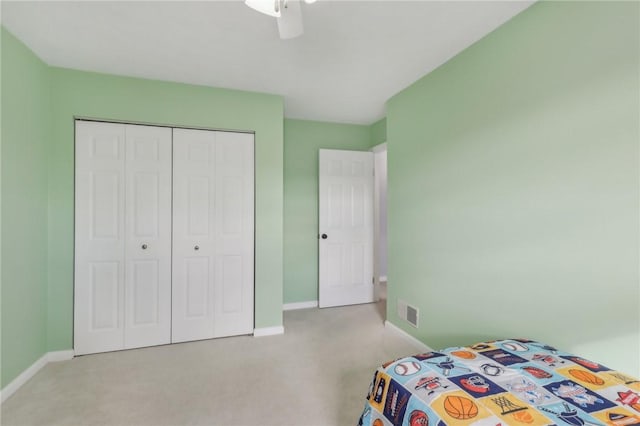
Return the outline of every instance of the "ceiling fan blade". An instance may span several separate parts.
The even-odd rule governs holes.
[[[279,0],[245,0],[245,4],[249,7],[259,12],[273,17],[277,17],[281,16],[280,11],[280,4]]]
[[[300,0],[286,0],[285,6],[281,8],[281,16],[277,20],[280,37],[282,39],[288,39],[297,37],[303,34],[303,25]]]

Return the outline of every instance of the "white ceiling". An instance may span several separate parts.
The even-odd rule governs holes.
[[[392,96],[531,5],[534,1],[341,1],[319,0],[313,5],[302,4],[305,34],[293,40],[279,40],[275,19],[259,13],[245,6],[241,0],[196,2],[176,1],[148,1],[2,2],[2,24],[50,65],[75,69],[277,94],[284,96],[286,117],[323,121],[368,124],[384,116],[384,104]]]

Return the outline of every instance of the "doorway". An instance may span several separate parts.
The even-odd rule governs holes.
[[[383,143],[372,148],[374,155],[374,265],[374,269],[376,288],[376,299],[378,304],[379,312],[383,320],[386,320],[386,307],[388,282],[387,275],[387,143]]]

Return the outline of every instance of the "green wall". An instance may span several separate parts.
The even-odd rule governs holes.
[[[50,99],[48,67],[20,42],[2,28],[1,39],[2,59],[1,194],[2,271],[1,276],[1,369],[0,388],[5,386],[46,352],[47,276],[47,150],[50,136]]]
[[[256,193],[255,290],[255,324],[257,328],[282,325],[283,259],[283,100],[278,96],[92,73],[56,68],[52,68],[53,129],[49,161],[49,306],[48,319],[49,327],[48,350],[70,349],[72,344],[73,291],[73,206],[74,116],[160,124],[242,130],[255,130]]]
[[[2,84],[1,215],[2,237],[2,387],[46,352],[72,348],[73,258],[73,116],[256,131],[256,328],[282,325],[282,293],[285,303],[317,300],[317,153],[320,148],[364,150],[389,140],[389,320],[433,346],[464,344],[477,339],[517,336],[536,338],[608,363],[613,367],[640,374],[640,297],[638,285],[638,154],[639,124],[638,3],[543,2],[535,5],[390,100],[386,118],[366,127],[296,120],[283,121],[282,99],[276,96],[114,76],[47,67],[15,38],[2,29]],[[415,331],[394,317],[398,297],[416,304],[421,310],[421,327]]]
[[[320,148],[368,151],[371,145],[371,132],[368,126],[285,119],[284,124],[284,176],[285,180],[284,215],[285,222],[284,231],[284,303],[318,301],[318,152]]]
[[[638,275],[639,195],[639,2],[539,2],[391,99],[387,106],[389,181],[389,320],[433,347],[466,344],[475,340],[519,336],[539,339],[631,373],[640,374],[640,300]],[[415,303],[420,309],[420,328],[408,328],[396,315],[397,298]]]
[[[46,352],[73,348],[73,183],[74,161],[73,136],[75,116],[149,123],[237,130],[254,130],[256,134],[256,177],[255,324],[257,328],[282,325],[283,265],[283,101],[279,96],[106,75],[49,67],[3,28],[2,33],[2,349],[2,368],[1,387],[5,386]]]
[[[370,125],[370,134],[371,146],[378,145],[387,142],[387,126],[386,117],[385,117]]]

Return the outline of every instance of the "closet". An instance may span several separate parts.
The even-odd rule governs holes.
[[[187,341],[253,333],[254,247],[254,135],[246,133],[188,129],[77,120],[75,139],[75,244],[74,289],[74,350],[77,355]]]

